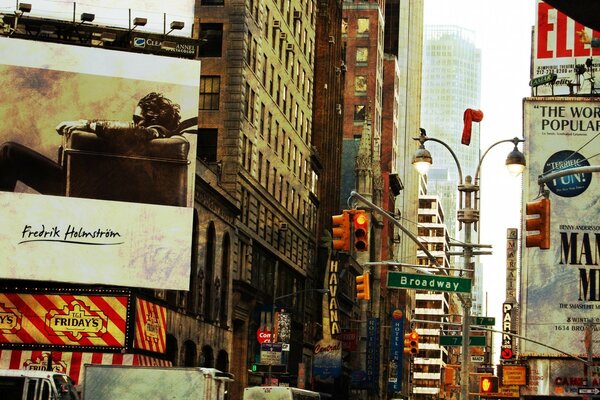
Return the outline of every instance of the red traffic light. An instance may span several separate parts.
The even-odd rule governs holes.
[[[526,247],[538,247],[541,249],[550,249],[550,200],[547,198],[543,198],[537,201],[526,203],[526,216],[536,215],[538,217],[526,219],[525,223],[527,232],[526,241]],[[529,233],[529,231],[537,231],[540,233]]]
[[[343,214],[337,215],[332,216],[332,249],[340,251],[346,251],[346,252],[350,250],[350,243],[349,245],[350,234],[349,215],[347,211],[343,211]]]
[[[413,356],[417,354],[419,350],[419,334],[415,331],[417,330],[412,330],[412,331],[406,334],[405,333],[404,348],[404,352],[409,354]]]
[[[353,223],[354,227],[354,248],[356,252],[364,252],[368,250],[369,218],[365,211],[360,210],[356,210],[354,213]]]

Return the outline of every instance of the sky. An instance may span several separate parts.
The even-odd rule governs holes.
[[[426,25],[454,25],[475,31],[476,45],[482,52],[482,83],[480,108],[485,115],[480,125],[482,154],[491,145],[500,140],[516,137],[523,138],[523,126],[522,99],[531,95],[530,82],[531,33],[534,22],[535,0],[506,0],[501,2],[489,0],[424,0],[425,6],[424,20]],[[487,315],[496,317],[496,329],[500,329],[502,304],[505,300],[506,264],[506,228],[520,228],[521,208],[521,179],[510,176],[504,166],[506,157],[512,149],[512,144],[502,144],[495,147],[486,156],[481,166],[480,214],[480,243],[493,245],[493,255],[480,257],[484,273],[483,287],[487,295]],[[500,335],[495,333],[493,350],[497,359],[500,344]],[[460,161],[460,149],[454,149]],[[469,175],[476,171],[464,171]]]

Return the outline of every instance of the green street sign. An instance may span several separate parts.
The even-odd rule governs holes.
[[[491,326],[495,325],[495,318],[493,317],[487,317],[471,316],[471,325],[487,326]]]
[[[440,340],[439,344],[442,346],[462,346],[462,336],[456,335],[447,335],[445,336],[440,336]],[[469,336],[469,346],[485,346],[486,342],[486,336]]]
[[[387,286],[389,288],[407,288],[427,290],[437,291],[471,293],[471,279],[465,278],[431,275],[404,273],[402,272],[388,271]]]
[[[550,74],[543,75],[532,79],[529,84],[531,87],[535,87],[550,83],[554,84],[557,78],[557,74],[553,73],[548,73]]]

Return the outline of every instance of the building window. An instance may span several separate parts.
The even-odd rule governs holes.
[[[199,107],[200,110],[219,110],[220,92],[220,76],[203,76],[200,80]]]
[[[217,162],[217,151],[218,129],[207,129],[203,128],[198,130],[197,141],[197,158],[203,160],[207,162]]]
[[[360,34],[365,34],[369,32],[369,19],[367,18],[358,18],[357,21],[357,33]]]
[[[368,48],[366,47],[358,47],[357,49],[356,58],[356,62],[359,63],[367,63],[368,61]]]
[[[365,119],[365,115],[366,109],[365,105],[355,105],[354,108],[354,121],[364,121]]]
[[[366,92],[367,90],[367,76],[362,75],[359,75],[355,76],[355,91],[358,92]]]
[[[222,51],[223,25],[215,23],[200,23],[199,32],[200,43],[198,53],[198,57],[221,57]],[[222,1],[218,2],[222,5]]]

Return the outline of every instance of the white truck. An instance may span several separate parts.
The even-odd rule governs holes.
[[[84,368],[82,399],[87,400],[185,400],[189,399],[200,400],[224,400],[227,389],[227,383],[232,381],[231,375],[212,368],[190,367],[162,367],[86,364]]]
[[[79,400],[78,394],[70,377],[62,373],[58,373],[50,371],[6,369],[0,371],[0,398],[3,400]]]

